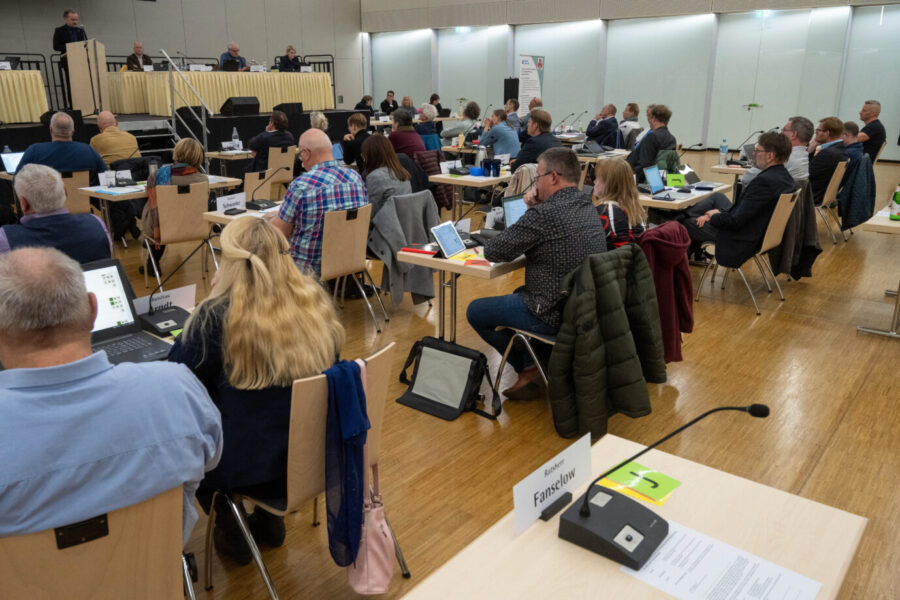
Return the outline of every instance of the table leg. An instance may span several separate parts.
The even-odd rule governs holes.
[[[101,198],[97,198],[100,205],[101,217],[106,226],[108,232],[111,238],[114,236],[112,227],[108,200]],[[115,240],[113,240],[113,246],[114,252],[116,247]]]
[[[898,332],[898,319],[900,319],[900,293],[900,284],[898,284],[898,289],[895,293],[893,290],[887,290],[886,295],[896,297],[889,330],[884,330],[874,329],[860,326],[856,327],[859,332],[879,335],[895,339],[900,339],[900,332]]]
[[[450,316],[450,341],[455,343],[456,339],[456,333],[457,329],[456,325],[457,311],[457,284],[458,274],[454,273],[450,273],[450,291],[451,309]]]
[[[225,177],[227,176],[226,161],[221,159],[218,160],[218,161],[220,165],[220,172],[221,176]]]
[[[464,187],[457,185],[453,185],[453,217],[454,223],[462,217],[464,196]]]
[[[445,331],[444,329],[445,325],[445,294],[444,290],[445,284],[445,278],[446,272],[440,269],[438,272],[439,279],[438,292],[438,317],[439,321],[438,328],[439,338],[443,340]]]

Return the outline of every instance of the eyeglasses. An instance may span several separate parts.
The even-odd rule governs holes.
[[[536,180],[544,176],[556,173],[555,171],[548,171],[550,172],[540,173],[536,174],[535,179]]]

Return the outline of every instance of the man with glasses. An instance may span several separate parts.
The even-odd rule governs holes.
[[[842,141],[843,123],[838,117],[828,117],[820,121],[815,131],[815,140],[810,144],[809,161],[809,181],[815,205],[819,205],[823,202],[824,196],[833,174],[839,162],[849,160]]]
[[[751,257],[759,248],[780,195],[793,192],[797,185],[784,164],[791,155],[791,142],[783,133],[769,132],[761,135],[755,147],[755,160],[760,172],[744,190],[733,205],[723,194],[717,192],[685,211],[688,218],[683,221],[692,240],[692,251],[696,254],[703,242],[716,242],[716,259],[720,264],[730,266],[739,265]]]
[[[601,222],[589,196],[577,188],[581,170],[576,155],[570,149],[559,147],[545,150],[537,160],[537,177],[524,199],[529,208],[516,223],[488,242],[484,249],[485,259],[496,262],[511,261],[524,254],[526,258],[525,271],[525,285],[509,295],[477,299],[470,303],[466,317],[476,333],[502,355],[512,335],[508,329],[496,331],[496,327],[513,327],[549,336],[555,336],[561,324],[560,283],[563,277],[582,263],[587,256],[607,250]],[[527,399],[541,392],[539,373],[529,354],[520,347],[513,347],[507,361],[519,374],[518,382],[502,392],[509,399]],[[537,343],[532,345],[540,361],[549,358],[551,346]]]
[[[797,183],[809,179],[809,164],[808,145],[813,137],[814,125],[809,119],[801,116],[790,117],[787,123],[782,129],[783,134],[787,137],[791,144],[791,154],[785,163],[785,167]],[[741,181],[743,187],[748,185],[761,171],[758,167],[752,167],[746,171]]]
[[[233,41],[228,43],[226,52],[220,55],[219,64],[219,69],[225,71],[229,70],[226,66],[226,62],[237,66],[232,70],[239,71],[249,71],[250,67],[247,63],[246,59],[240,55],[239,45]]]

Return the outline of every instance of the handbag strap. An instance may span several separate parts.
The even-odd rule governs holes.
[[[418,339],[414,344],[411,349],[409,354],[400,374],[399,381],[404,384],[410,384],[410,381],[407,376],[407,371],[421,351],[422,341]]]
[[[492,409],[493,415],[487,412],[476,408],[471,409],[471,412],[495,421],[502,411],[502,405],[499,395],[494,387],[486,357],[482,353],[478,360],[488,381],[491,390],[492,398]]]

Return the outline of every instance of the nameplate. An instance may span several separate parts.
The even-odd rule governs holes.
[[[216,200],[218,212],[223,212],[226,210],[233,208],[246,209],[245,193],[243,192],[233,194],[220,196]]]
[[[378,118],[378,122],[391,122],[391,118],[388,114],[387,116],[379,116]]]
[[[508,153],[504,154],[498,154],[494,155],[494,160],[498,159],[501,161],[501,165],[508,165],[511,157],[512,156]]]
[[[451,168],[462,167],[462,163],[461,159],[456,159],[458,160],[444,161],[440,162],[440,168],[442,174],[449,174],[449,171]]]
[[[11,70],[11,62],[9,61],[0,61],[0,70]]]
[[[550,460],[513,487],[514,503],[514,515],[516,535],[523,533],[541,514],[545,508],[552,504],[567,491],[572,491],[591,479],[590,435],[586,434],[566,449]]]
[[[301,66],[300,68],[300,72],[306,73],[310,73],[314,71],[312,66]]]
[[[189,71],[194,71],[203,72],[212,71],[212,66],[208,65],[198,64],[191,64],[187,66]]]
[[[152,294],[153,310],[160,310],[174,306],[180,307],[190,311],[195,306],[196,298],[196,283],[171,290],[157,292]],[[133,301],[135,310],[138,315],[148,314],[150,310],[149,296],[137,298]]]
[[[115,178],[116,182],[121,181],[127,181],[132,180],[132,176],[131,171],[126,169],[127,170],[119,170],[115,172]]]
[[[153,66],[151,65],[144,65],[143,67],[143,71],[146,72],[153,72],[154,70]]]
[[[252,72],[265,72],[266,70],[264,65],[251,65],[250,70]]]

